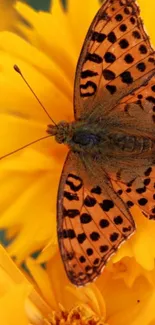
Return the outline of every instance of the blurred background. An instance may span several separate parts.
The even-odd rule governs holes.
[[[50,2],[50,0],[28,0],[24,1],[26,2],[34,8],[38,10],[43,10],[48,11]],[[66,0],[62,0],[62,3],[65,5]]]

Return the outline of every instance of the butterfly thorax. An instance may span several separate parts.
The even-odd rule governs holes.
[[[103,123],[93,123],[89,124],[84,121],[75,121],[70,123],[63,121],[56,126],[50,125],[49,124],[47,132],[55,137],[56,142],[67,145],[69,148],[75,152],[83,152],[88,154],[99,153],[97,154],[112,155],[118,156],[122,153],[127,155],[136,154],[140,154],[146,152],[152,151],[153,142],[148,138],[143,137],[132,134],[129,134],[128,130],[123,129],[115,128],[114,123],[110,124],[104,123],[106,127],[103,127]]]

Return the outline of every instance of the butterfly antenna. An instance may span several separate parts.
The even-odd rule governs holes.
[[[50,135],[46,136],[45,136],[31,142],[26,145],[23,146],[5,155],[0,157],[0,161],[1,160],[18,152],[36,143],[43,140],[48,138],[52,136]]]
[[[23,75],[20,69],[17,65],[14,65],[14,69],[19,75],[20,73],[20,75],[30,90],[33,94],[34,96],[41,106],[46,114],[55,126],[57,127],[57,125],[51,117],[44,106],[43,105],[40,100],[31,87]]]

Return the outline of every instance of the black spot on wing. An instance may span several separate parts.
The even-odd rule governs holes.
[[[117,41],[117,40],[116,36],[114,32],[110,32],[107,37],[108,41],[113,44]]]
[[[134,25],[136,22],[135,18],[133,17],[131,17],[130,20],[130,22]]]
[[[91,193],[97,194],[100,195],[101,193],[102,192],[100,187],[99,186],[95,186],[97,187],[91,189]]]
[[[128,41],[126,39],[122,39],[119,43],[121,49],[126,49],[129,45]]]
[[[67,191],[64,191],[64,197],[68,199],[70,201],[79,201],[79,198],[77,194],[76,193],[72,193]]]
[[[80,91],[81,98],[82,97],[90,97],[92,96],[96,93],[97,89],[97,85],[93,82],[91,81],[87,81],[87,83],[83,85],[81,83],[80,87],[81,91],[82,89],[84,90],[88,90],[86,89],[90,87],[91,89],[92,87],[92,91],[84,92]]]
[[[79,191],[82,187],[83,186],[83,182],[81,178],[76,175],[70,173],[67,178],[66,183],[70,188],[71,190],[75,192]]]
[[[135,32],[134,30],[132,34],[135,39],[141,39],[141,35],[138,30],[135,30]]]
[[[120,188],[117,193],[119,193],[117,194],[121,196],[123,192]]]
[[[103,200],[102,204],[101,202],[100,205],[102,209],[102,210],[107,212],[113,208],[114,206],[114,204],[112,200],[110,200],[106,199],[108,200]]]
[[[150,178],[146,178],[144,181],[144,185],[147,186],[150,184],[151,180]]]
[[[138,200],[139,205],[144,206],[147,204],[148,200],[146,198],[142,198]]]
[[[114,221],[116,225],[119,225],[123,223],[123,220],[121,216],[116,216],[118,217],[114,217]]]
[[[58,234],[59,238],[64,238],[65,239],[66,238],[73,239],[77,236],[76,235],[73,229],[66,229],[68,230],[59,231]]]
[[[63,212],[64,217],[68,217],[67,216],[70,218],[74,218],[80,214],[80,211],[77,209],[65,209],[64,207]]]
[[[98,73],[91,70],[85,70],[81,72],[81,78],[84,79],[85,79],[89,77],[93,77],[98,75]]]
[[[105,40],[106,36],[105,34],[94,31],[92,33],[92,39],[91,37],[92,41],[97,41],[95,42],[101,43]]]
[[[120,76],[122,80],[123,83],[129,84],[133,83],[133,78],[130,72],[128,71],[124,71],[124,72],[120,74]]]
[[[110,223],[109,222],[107,219],[101,219],[99,223],[99,224],[102,229],[108,227]]]
[[[85,233],[80,233],[82,234],[78,234],[77,239],[80,244],[82,244],[86,239],[87,238]]]
[[[106,85],[106,89],[108,90],[111,95],[113,95],[117,90],[116,86],[114,85]]]
[[[144,72],[146,70],[146,66],[144,62],[139,62],[141,63],[138,63],[136,67],[140,72]]]
[[[93,249],[92,248],[88,248],[86,251],[88,256],[94,255],[93,254]]]
[[[104,59],[97,54],[95,53],[87,53],[85,60],[86,61],[90,61],[98,64],[102,63],[103,60]]]
[[[129,200],[129,201],[126,202],[126,203],[128,207],[129,208],[130,208],[135,204],[133,202]]]
[[[92,197],[91,198],[88,194],[84,200],[84,205],[88,207],[94,207],[96,203],[96,199]]]
[[[143,43],[141,46],[140,44],[139,50],[141,54],[146,54],[148,52],[147,48]]]
[[[149,96],[145,98],[147,99],[146,100],[154,104],[155,104],[155,98],[153,96]]]
[[[93,231],[90,235],[91,240],[94,241],[98,241],[100,237],[100,234],[97,232]]]
[[[116,21],[118,21],[119,22],[123,20],[123,16],[121,14],[117,14],[115,17]]]
[[[145,176],[150,176],[151,172],[152,172],[152,168],[150,167],[145,171],[144,175],[145,173]]]
[[[106,70],[103,70],[103,76],[105,79],[106,80],[114,80],[116,76],[114,72],[108,69],[104,69]]]
[[[114,242],[118,239],[119,235],[119,234],[115,232],[111,234],[110,237],[110,241],[113,242]]]
[[[127,25],[123,24],[121,24],[119,28],[121,32],[125,32],[127,29]]]
[[[133,56],[130,54],[126,54],[124,58],[124,59],[126,63],[131,64],[134,60]]]
[[[124,231],[125,233],[131,231],[131,226],[127,226],[129,227],[123,227],[122,231],[123,229],[123,233]]]
[[[137,188],[136,191],[138,194],[141,194],[146,192],[146,186],[145,186],[141,188]]]
[[[109,52],[105,52],[107,53],[104,55],[105,62],[107,63],[111,63],[115,62],[116,58],[116,57],[113,53]]]
[[[82,215],[81,213],[80,220],[82,224],[87,224],[91,222],[92,220],[92,219],[91,215],[87,213],[83,213]]]
[[[101,245],[100,248],[100,252],[103,253],[107,252],[109,248],[109,246],[107,245]]]

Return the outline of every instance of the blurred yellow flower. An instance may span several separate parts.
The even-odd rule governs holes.
[[[80,303],[78,295],[77,293],[70,303],[74,302],[68,311],[60,303],[61,299],[58,300],[57,292],[54,292],[50,284],[46,289],[46,285],[49,285],[48,280],[48,276],[44,270],[40,267],[37,271],[37,281],[40,275],[40,284],[43,283],[43,287],[46,291],[46,297],[47,303],[45,300],[35,289],[33,284],[27,280],[7,254],[2,246],[0,246],[0,319],[0,323],[4,325],[26,325],[31,324],[35,325],[66,324],[81,324],[86,325],[95,324],[106,325],[104,321],[105,319],[105,308],[103,299],[98,290],[86,289],[80,297],[82,298]],[[36,271],[35,268],[30,259],[29,264],[35,275]],[[95,307],[96,305],[97,311],[96,313]],[[41,281],[43,275],[43,282]],[[69,303],[69,298],[67,297]]]
[[[52,117],[57,122],[64,120],[73,120],[73,85],[76,62],[87,30],[95,13],[99,7],[98,0],[88,0],[68,1],[68,10],[64,11],[59,0],[52,0],[51,13],[37,12],[22,2],[16,2],[16,12],[28,22],[27,26],[22,24],[18,19],[14,25],[15,32],[0,32],[0,39],[1,49],[0,56],[1,60],[0,71],[0,87],[1,91],[0,100],[0,138],[5,140],[0,143],[0,157],[36,139],[46,136],[46,129],[49,122],[48,118],[20,77],[13,69],[14,64],[18,65],[33,89]],[[57,190],[62,167],[67,149],[62,146],[58,146],[51,138],[42,141],[0,162],[0,190],[1,194],[0,215],[0,228],[6,230],[6,239],[10,241],[7,248],[10,255],[16,257],[17,264],[26,259],[26,264],[46,301],[50,304],[52,297],[56,295],[59,302],[68,310],[72,308],[70,304],[73,298],[65,298],[78,294],[80,302],[87,289],[78,291],[69,284],[62,267],[58,251],[56,232],[56,204]],[[92,306],[104,310],[104,300],[107,310],[107,322],[112,325],[135,324],[153,325],[154,317],[153,306],[155,297],[154,290],[154,269],[155,247],[154,243],[155,223],[144,218],[138,209],[133,207],[132,211],[137,224],[137,230],[134,236],[120,248],[107,269],[94,285],[90,286],[95,295],[104,296],[102,303],[94,300]],[[142,10],[142,15],[152,40],[155,41],[155,37],[152,26],[155,3],[151,0],[148,5],[145,0],[139,0],[139,4]],[[41,250],[48,244],[36,261],[26,258],[37,250]],[[47,272],[39,265],[46,262]],[[68,290],[66,295],[62,293],[63,287]],[[60,279],[67,284],[62,286]],[[101,314],[104,318],[106,313],[101,313]],[[102,295],[98,292],[100,288]]]
[[[76,288],[72,286],[66,278],[58,257],[57,255],[52,259],[46,270],[38,264],[35,260],[28,258],[27,262],[27,266],[33,277],[28,279],[24,275],[17,267],[7,254],[5,250],[0,245],[0,324],[7,325],[53,325],[57,324],[72,325],[136,325],[142,324],[149,325],[153,325],[155,322],[154,306],[155,302],[155,271],[150,274],[151,284],[145,277],[140,276],[131,288],[125,285],[123,280],[117,280],[112,278],[111,273],[106,271],[104,279],[97,281],[98,283],[89,285],[84,288]]]
[[[0,18],[1,16],[0,23],[0,31],[5,30],[9,30],[13,29],[15,21],[17,21],[17,19],[20,19],[20,15],[17,12],[14,7],[15,1],[16,0],[0,0]]]

